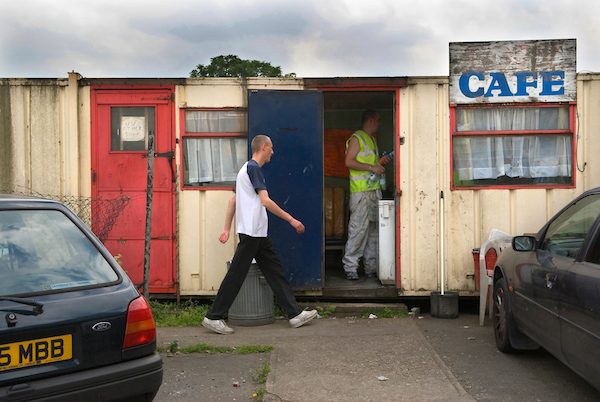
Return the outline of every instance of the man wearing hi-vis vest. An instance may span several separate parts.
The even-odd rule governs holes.
[[[345,255],[342,260],[347,280],[358,280],[358,270],[360,258],[363,257],[364,270],[367,277],[373,277],[377,275],[378,229],[377,225],[378,217],[378,202],[382,197],[379,180],[385,169],[380,163],[377,144],[373,134],[377,132],[381,124],[380,114],[376,110],[368,109],[362,114],[362,129],[353,133],[346,143],[346,149],[345,166],[349,168],[350,176],[350,219],[348,227],[348,238],[345,249]],[[380,161],[385,165],[391,158],[385,157]]]

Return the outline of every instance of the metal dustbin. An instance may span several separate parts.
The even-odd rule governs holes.
[[[232,325],[245,326],[256,326],[269,324],[275,322],[274,299],[272,290],[264,277],[254,259],[247,276],[236,298],[228,311],[228,323]],[[229,270],[231,262],[229,261],[226,266]]]

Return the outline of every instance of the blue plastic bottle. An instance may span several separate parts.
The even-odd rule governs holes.
[[[380,186],[383,191],[387,190],[386,189],[386,175],[384,171],[381,175],[380,182]],[[393,157],[394,153],[394,151],[391,151],[387,153],[384,152],[380,155],[383,157]]]

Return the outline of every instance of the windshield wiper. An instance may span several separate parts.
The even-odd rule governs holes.
[[[6,297],[0,296],[0,301],[10,301],[16,303],[24,304],[27,305],[32,306],[34,307],[33,311],[38,314],[41,314],[43,311],[43,304],[35,301],[34,299],[23,298],[13,297]]]

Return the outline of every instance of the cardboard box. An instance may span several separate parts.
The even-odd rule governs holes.
[[[325,225],[325,236],[328,238],[335,238],[340,239],[344,237],[346,231],[345,212],[345,193],[343,187],[335,186],[326,186],[324,190]]]

